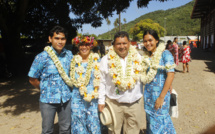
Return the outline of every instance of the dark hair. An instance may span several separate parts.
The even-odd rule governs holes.
[[[129,42],[129,34],[127,32],[123,31],[121,31],[117,32],[114,36],[114,38],[113,45],[115,42],[116,38],[123,37],[127,37],[127,38]]]
[[[59,34],[59,33],[63,33],[67,39],[67,30],[66,32],[65,28],[62,27],[57,25],[58,26],[54,26],[50,31],[49,36],[53,37],[54,33]]]
[[[158,46],[159,42],[159,37],[156,31],[152,30],[146,30],[143,35],[143,39],[145,35],[149,34],[153,36],[158,42],[156,45]]]
[[[183,45],[186,45],[186,41],[183,41]]]
[[[179,38],[177,36],[176,38],[175,36],[174,41]]]
[[[169,40],[168,39],[167,44],[169,44],[173,41]]]
[[[166,49],[168,49],[169,46],[168,45],[173,42],[170,40],[167,41]]]

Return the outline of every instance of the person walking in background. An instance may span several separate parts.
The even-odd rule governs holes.
[[[69,74],[71,60],[73,56],[72,52],[64,48],[66,43],[67,34],[64,28],[59,26],[55,26],[50,32],[49,37],[49,41],[52,45],[51,47],[47,46],[44,51],[37,55],[34,60],[28,74],[29,78],[29,82],[36,88],[40,89],[40,109],[42,117],[42,134],[54,134],[54,124],[55,114],[58,113],[58,117],[59,131],[60,134],[70,134],[71,112],[70,108],[71,90],[67,85],[72,85],[70,80],[68,76]]]
[[[170,40],[168,40],[166,46],[166,50],[169,50],[174,57],[174,48],[172,44],[172,41]]]
[[[165,44],[161,43],[159,43],[159,38],[157,34],[154,30],[149,30],[144,32],[143,37],[143,42],[144,46],[146,49],[143,54],[143,69],[144,67],[143,73],[141,77],[141,81],[145,84],[144,95],[144,106],[146,114],[147,127],[146,132],[148,134],[176,134],[176,132],[169,114],[170,102],[170,92],[169,90],[171,87],[172,82],[174,78],[174,68],[177,66],[174,64],[174,60],[172,55],[169,51],[165,50]]]
[[[101,59],[105,54],[105,49],[106,51],[105,46],[102,41],[100,45],[99,44],[100,49]]]
[[[179,58],[178,60],[179,56],[178,58],[179,54],[179,48],[177,42],[178,42],[178,38],[176,37],[175,37],[173,42],[174,54],[174,61],[177,66],[179,62]]]
[[[92,48],[97,46],[97,44],[96,39],[95,41],[93,37],[84,36],[86,37],[77,37],[72,40],[73,44],[77,46],[79,51],[79,53],[73,57],[71,64],[71,71],[70,75],[72,83],[74,83],[72,94],[71,107],[71,133],[74,134],[99,134],[101,133],[100,122],[98,115],[98,92],[100,81],[100,74],[99,65],[100,59],[98,53],[94,53],[90,51]]]
[[[183,64],[183,73],[185,73],[186,68],[188,73],[189,71],[189,66],[188,62],[190,62],[190,55],[191,51],[190,47],[186,44],[186,41],[183,41],[183,43],[182,54],[180,55],[182,55],[180,59],[180,62],[184,63]]]
[[[191,43],[189,44],[191,51],[193,48],[193,42],[191,40]]]

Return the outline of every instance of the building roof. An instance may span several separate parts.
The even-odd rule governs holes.
[[[201,18],[207,14],[215,8],[215,0],[196,0],[195,2],[191,16],[192,19]]]

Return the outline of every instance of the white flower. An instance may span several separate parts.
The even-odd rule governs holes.
[[[129,90],[127,89],[132,89],[135,85],[136,81],[133,80],[138,80],[140,76],[141,71],[142,73],[141,62],[142,62],[140,57],[138,56],[139,54],[134,46],[130,46],[127,58],[125,72],[123,72],[122,65],[119,63],[121,63],[120,58],[115,52],[113,49],[110,49],[108,55],[108,65],[110,66],[109,73],[112,78],[112,82],[116,85],[117,85],[119,90],[124,91]],[[114,65],[114,67],[111,66]],[[131,83],[130,81],[131,79]],[[134,75],[135,74],[137,75]]]
[[[81,88],[79,88],[79,91],[80,95],[84,95],[84,90]]]
[[[139,80],[140,76],[139,74],[134,74],[133,78],[135,79],[133,80],[137,80],[135,81]]]
[[[100,84],[100,79],[94,79],[93,82],[94,87],[98,87]]]
[[[135,65],[134,63],[133,68],[136,72],[137,69],[137,71],[141,71],[142,69],[142,67],[140,65],[136,64]]]
[[[110,50],[109,48],[108,58],[111,58],[111,56],[114,57],[117,55],[114,51],[115,50]]]
[[[129,82],[122,80],[124,81],[121,81],[120,88],[121,86],[124,92],[127,88],[128,84],[128,83]]]
[[[109,73],[112,77],[114,74],[117,74],[117,69],[115,68],[111,69],[109,69]]]
[[[163,52],[165,48],[165,45],[161,43],[157,48],[154,54],[151,58],[151,62],[149,59],[148,53],[146,52],[143,53],[143,61],[142,59],[144,67],[143,68],[143,72],[141,76],[141,80],[144,84],[149,83],[152,81],[157,73],[157,69],[160,68],[160,69],[164,69],[165,67],[159,65],[160,60]],[[148,72],[146,73],[147,70],[150,65],[150,68]]]
[[[94,69],[97,65],[98,70],[100,66],[100,63],[96,62],[94,62],[93,65]]]
[[[94,73],[94,77],[96,78],[100,78],[101,77],[100,70],[95,70]]]
[[[94,82],[95,83],[94,87],[95,89],[95,84],[98,88],[99,87],[100,75],[100,71],[98,69],[100,64],[95,60],[94,59],[94,55],[95,54],[91,53],[90,54],[88,57],[88,63],[85,75],[85,77],[81,75],[81,73],[83,74],[85,69],[83,68],[85,67],[81,66],[82,59],[79,55],[74,57],[71,63],[70,71],[71,81],[74,85],[74,86],[79,87],[79,91],[82,96],[85,95],[84,100],[90,102],[92,99],[92,94],[91,94],[87,94],[87,86],[90,80],[91,76],[92,69],[94,69],[94,77],[95,75]],[[76,72],[81,76],[76,80],[75,76],[75,72]],[[78,65],[78,67],[74,67],[76,66],[77,63]],[[95,67],[95,66],[97,66],[97,70]],[[96,54],[95,57],[98,57]],[[96,93],[95,96],[98,96]],[[93,93],[95,91],[91,92]],[[78,64],[79,63],[81,64]],[[88,96],[85,96],[86,95]]]
[[[79,77],[77,80],[78,87],[82,86],[83,84],[84,86],[84,82],[85,82],[83,77]]]
[[[140,57],[139,59],[137,55],[134,55],[134,62],[137,62],[139,64],[141,61]]]
[[[94,61],[96,58],[98,60],[100,58],[98,54],[99,53],[94,53],[93,56]]]
[[[112,60],[108,62],[109,67],[111,68],[113,66],[111,65],[116,66],[115,61]]]
[[[176,67],[176,65],[174,63],[173,65],[167,64],[165,67],[166,70],[168,70],[172,69]]]
[[[88,102],[91,102],[92,98],[92,97],[93,96],[88,94],[86,98],[85,96],[83,99]]]
[[[113,50],[113,46],[110,46],[109,49],[110,50],[108,51]]]
[[[83,66],[79,66],[75,68],[75,70],[78,74],[83,73],[84,73],[84,67]]]
[[[76,63],[81,63],[82,61],[82,57],[80,55],[77,55],[75,56],[74,57]]]
[[[99,93],[98,92],[94,92],[93,91],[92,96],[94,96],[95,99],[97,99],[99,95]]]
[[[83,90],[86,94],[87,92],[87,87],[85,86],[81,86],[79,89]]]
[[[114,79],[112,79],[112,81],[115,85],[118,81],[120,81],[119,77],[118,77]]]

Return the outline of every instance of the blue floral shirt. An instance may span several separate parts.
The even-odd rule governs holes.
[[[71,89],[69,88],[61,77],[54,63],[46,51],[44,51],[42,52],[36,56],[29,71],[28,76],[34,78],[38,78],[40,81],[40,101],[44,103],[56,103],[67,102],[71,97]],[[51,47],[57,56],[61,63],[67,75],[69,76],[69,73],[71,60],[73,57],[73,55],[71,51],[67,50],[64,48],[60,54],[59,54]]]

